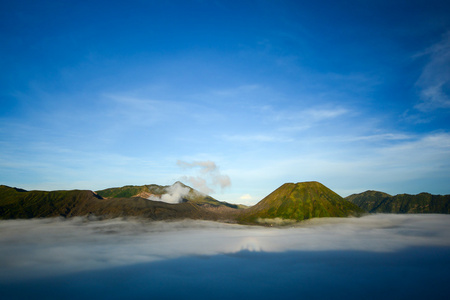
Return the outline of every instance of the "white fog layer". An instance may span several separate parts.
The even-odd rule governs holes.
[[[337,250],[360,251],[378,253],[391,253],[411,247],[429,246],[434,247],[450,247],[450,215],[395,215],[380,214],[356,218],[327,218],[310,220],[295,226],[277,228],[245,226],[205,221],[152,222],[134,219],[130,220],[117,219],[98,221],[89,221],[83,218],[63,219],[58,218],[52,219],[16,220],[0,221],[0,283],[31,278],[74,273],[79,271],[100,270],[113,267],[168,260],[188,256],[210,256],[243,252],[281,253],[288,251],[324,251]]]

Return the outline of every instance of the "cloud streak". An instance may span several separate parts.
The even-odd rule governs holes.
[[[416,84],[420,89],[421,102],[416,105],[415,108],[424,112],[429,112],[441,108],[450,109],[450,98],[449,94],[450,88],[450,31],[448,31],[439,42],[431,46],[424,52],[416,56],[427,56],[429,59],[416,83]]]
[[[264,109],[269,117],[273,120],[279,122],[284,122],[286,121],[299,123],[295,126],[306,126],[311,127],[319,124],[324,121],[334,119],[345,115],[351,113],[348,109],[340,107],[334,107],[313,106],[306,109],[293,108],[289,110],[274,110],[273,108],[265,106]]]
[[[267,143],[280,143],[291,142],[295,139],[283,137],[279,135],[259,134],[255,134],[253,135],[228,135],[224,136],[224,139],[228,141],[235,142],[243,142],[252,143],[256,142]]]

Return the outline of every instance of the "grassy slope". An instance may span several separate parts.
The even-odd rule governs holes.
[[[147,192],[148,190],[147,186],[136,186],[128,185],[118,188],[110,188],[98,191],[96,191],[97,194],[104,198],[129,198],[137,195],[143,192]]]
[[[417,195],[403,194],[393,196],[381,192],[373,191],[367,191],[362,193],[351,195],[345,198],[371,213],[441,213],[450,214],[450,195],[434,195],[427,193],[421,193]]]
[[[105,190],[96,191],[96,193],[105,198],[124,198],[135,197],[143,193],[147,193],[155,195],[161,195],[167,193],[167,189],[171,186],[163,186],[152,184],[153,185],[133,186],[130,185],[121,187],[105,189]],[[189,188],[189,193],[182,199],[186,202],[192,202],[199,205],[203,205],[207,204],[213,206],[226,206],[232,208],[239,208],[238,205],[230,204],[226,202],[222,202],[215,199],[207,195],[203,194],[180,182],[179,181],[180,186]]]
[[[354,204],[344,199],[323,185],[317,182],[304,182],[300,183],[286,183],[266,197],[254,206],[244,211],[239,218],[242,223],[255,223],[258,219],[271,218],[269,219],[278,218],[293,220],[303,220],[316,217],[345,217],[351,215],[357,215],[365,212]]]
[[[26,218],[41,217],[66,216],[83,210],[87,206],[89,202],[96,202],[100,198],[91,191],[76,190],[68,191],[54,191],[50,192],[44,191],[26,191],[4,186],[0,186],[0,218],[6,219],[13,218]]]
[[[70,191],[54,191],[50,192],[42,191],[26,191],[4,186],[0,186],[0,219],[31,218],[65,216],[63,217],[84,216],[92,214],[99,216],[110,217],[132,216],[143,217],[158,220],[187,218],[198,219],[219,219],[217,215],[207,211],[192,203],[170,204],[158,201],[153,201],[137,197],[133,198],[123,198],[103,199],[91,191],[74,190]]]
[[[91,214],[107,217],[131,216],[144,217],[157,220],[182,218],[235,221],[242,223],[253,224],[258,223],[258,219],[270,219],[279,218],[296,221],[317,217],[343,217],[351,215],[357,215],[363,212],[360,208],[350,202],[343,199],[338,195],[318,182],[305,182],[295,184],[289,183],[283,185],[254,206],[246,209],[234,209],[208,196],[202,195],[192,189],[186,197],[188,202],[177,204],[170,204],[158,201],[153,201],[138,197],[127,197],[134,194],[144,192],[156,194],[165,192],[166,187],[156,185],[142,186],[128,186],[100,191],[98,195],[91,191],[54,191],[50,192],[40,191],[25,191],[0,185],[0,219],[66,216],[64,217],[83,216]],[[100,196],[111,196],[106,200]]]

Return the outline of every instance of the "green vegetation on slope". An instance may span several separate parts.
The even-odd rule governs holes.
[[[243,211],[238,220],[243,223],[255,223],[262,219],[272,219],[279,218],[287,220],[294,220],[299,221],[311,218],[320,217],[346,217],[350,215],[358,215],[365,212],[354,204],[344,199],[320,183],[316,182],[304,182],[300,183],[286,183],[270,194],[254,206]]]
[[[239,206],[218,201],[206,195],[200,193],[180,183],[176,183],[183,189],[183,202],[178,204],[169,204],[164,202],[148,200],[149,195],[160,195],[172,191],[173,186],[148,185],[144,186],[127,186],[99,191],[98,194],[91,191],[74,190],[70,191],[27,191],[0,185],[0,219],[20,218],[49,217],[61,216],[66,217],[94,215],[107,218],[128,216],[149,218],[155,220],[179,219],[183,218],[213,220],[218,220],[248,224],[277,224],[270,221],[279,219],[289,223],[317,217],[343,217],[362,214],[363,210],[338,195],[318,182],[304,182],[295,184],[289,183],[283,185],[254,206],[246,209],[235,209]]]
[[[87,216],[92,215],[108,218],[121,217],[142,217],[157,220],[180,219],[184,218],[218,220],[220,216],[191,203],[170,204],[158,201],[153,201],[138,197],[128,198],[118,198],[104,199],[91,191],[76,190],[66,191],[26,191],[4,186],[0,186],[0,219],[26,219],[30,218]]]
[[[9,187],[2,185],[0,188],[0,219],[21,218],[48,217],[61,216],[67,216],[83,209],[89,201],[94,201],[102,198],[91,191],[76,190],[68,191],[54,191],[50,192],[44,191],[27,191]]]
[[[385,193],[374,191],[367,191],[362,193],[350,195],[346,199],[371,213],[441,213],[450,214],[450,195],[434,195],[427,193],[421,193],[417,195],[403,194],[392,196]]]
[[[104,198],[129,198],[137,195],[144,192],[148,192],[148,188],[146,185],[142,186],[136,186],[129,185],[125,186],[116,188],[110,188],[98,191],[96,191],[97,194]]]
[[[170,193],[170,188],[176,185],[180,187],[184,190],[188,190],[188,192],[183,194],[182,202],[192,202],[199,205],[209,205],[214,207],[223,206],[234,208],[239,208],[239,206],[225,202],[221,202],[190,187],[180,182],[176,182],[171,186],[162,186],[154,184],[149,185],[137,186],[128,185],[126,186],[114,188],[110,188],[103,190],[96,191],[96,193],[102,197],[107,198],[119,198],[142,197],[147,198],[151,195],[156,196],[160,196],[167,193]]]

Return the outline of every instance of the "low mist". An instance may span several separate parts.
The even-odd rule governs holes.
[[[390,252],[413,246],[450,246],[450,215],[386,215],[382,214],[356,218],[334,218],[312,219],[294,227],[280,228],[255,227],[204,221],[195,221],[189,220],[173,222],[158,221],[152,222],[136,219],[118,219],[99,221],[90,221],[84,218],[60,219],[9,220],[0,222],[0,266],[0,278],[10,278],[12,273],[22,277],[21,271],[35,269],[31,274],[68,272],[167,259],[190,255],[213,255],[227,253],[235,253],[243,250],[271,252],[298,251],[348,250]],[[79,260],[85,262],[80,265]]]
[[[0,221],[0,289],[14,293],[21,289],[13,288],[25,285],[53,288],[55,278],[69,278],[74,281],[89,274],[99,282],[97,286],[91,286],[92,292],[100,292],[103,284],[124,297],[148,292],[175,297],[191,298],[176,288],[192,291],[192,298],[212,298],[223,299],[236,296],[219,283],[223,281],[244,289],[243,282],[253,283],[258,289],[255,293],[263,299],[278,295],[277,286],[285,287],[286,296],[300,288],[292,277],[308,281],[314,278],[341,291],[329,276],[339,276],[338,284],[352,284],[341,280],[369,280],[360,284],[370,289],[373,282],[399,279],[397,285],[403,288],[409,283],[402,281],[400,274],[427,274],[425,279],[420,275],[414,280],[433,280],[434,285],[449,278],[450,256],[450,215],[389,215],[381,214],[355,218],[332,218],[314,219],[289,227],[254,227],[203,221],[151,222],[138,219],[89,220],[85,218],[17,220]],[[120,290],[124,283],[114,287],[109,274],[126,274],[139,277],[138,282],[129,283],[147,282],[146,288],[127,294]],[[222,290],[222,295],[200,294],[197,288],[202,281],[208,291],[215,287]],[[304,294],[313,293],[319,282],[312,282],[302,287]],[[381,266],[386,267],[390,274],[385,274]],[[251,296],[247,289],[242,295]],[[197,275],[200,281],[190,279]],[[362,287],[355,287],[357,292]]]

